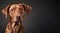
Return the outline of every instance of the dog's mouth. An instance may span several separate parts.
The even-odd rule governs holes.
[[[20,22],[20,20],[16,21],[14,22]]]

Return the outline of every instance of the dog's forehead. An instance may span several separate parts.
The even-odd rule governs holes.
[[[10,10],[14,8],[23,8],[22,4],[14,4],[10,6]]]

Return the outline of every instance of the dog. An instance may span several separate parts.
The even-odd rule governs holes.
[[[5,32],[6,33],[24,33],[23,21],[24,17],[24,15],[25,11],[28,16],[30,15],[30,10],[31,12],[32,7],[26,4],[12,4],[10,5],[9,5],[2,9],[2,13],[7,19],[8,14],[10,16],[9,19],[9,21],[6,27]]]

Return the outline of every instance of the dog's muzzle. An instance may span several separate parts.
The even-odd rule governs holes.
[[[16,16],[16,22],[21,22],[21,17],[20,16]]]

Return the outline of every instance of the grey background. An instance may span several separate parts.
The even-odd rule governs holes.
[[[55,32],[56,33],[60,32],[60,17],[59,19],[60,15],[60,1],[58,0],[0,0],[0,33],[4,33],[5,27],[7,24],[9,20],[8,21],[9,18],[6,19],[3,15],[2,16],[1,10],[9,4],[18,3],[24,3],[32,6],[32,10],[31,11],[30,16],[27,16],[25,13],[25,17],[23,22],[24,26],[24,29],[25,33],[50,33]]]

